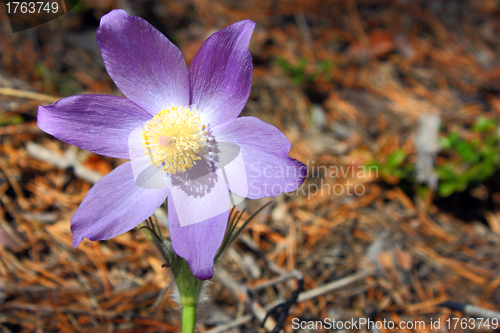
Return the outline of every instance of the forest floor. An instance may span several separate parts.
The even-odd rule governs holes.
[[[309,165],[309,176],[300,190],[276,198],[247,201],[243,221],[266,202],[274,201],[249,224],[218,265],[199,312],[199,332],[270,332],[282,326],[284,332],[294,332],[296,317],[305,323],[329,318],[344,322],[361,319],[411,324],[423,321],[426,325],[398,331],[432,332],[450,331],[468,331],[459,325],[471,319],[464,312],[441,305],[447,301],[481,307],[479,317],[500,309],[500,183],[496,168],[481,180],[439,181],[437,190],[432,170],[420,173],[427,185],[416,182],[416,165],[427,155],[439,166],[459,158],[431,146],[451,133],[458,133],[465,143],[484,138],[476,131],[481,121],[495,125],[500,117],[500,4],[493,0],[467,1],[344,0],[249,1],[85,0],[64,16],[33,29],[12,34],[5,11],[0,9],[0,332],[180,332],[180,312],[173,297],[174,287],[163,261],[148,238],[134,230],[105,242],[84,241],[73,250],[70,228],[71,217],[92,184],[124,161],[104,157],[70,146],[41,131],[36,125],[36,109],[66,96],[85,93],[121,94],[106,73],[94,36],[101,16],[116,7],[146,19],[180,47],[188,65],[207,36],[238,20],[251,19],[257,23],[250,45],[254,68],[252,92],[241,116],[255,116],[281,129],[292,143],[291,156]],[[280,307],[262,324],[266,311],[286,300],[291,307]],[[397,329],[364,326],[358,331],[391,332]],[[456,148],[464,157],[474,153],[464,143]],[[494,331],[498,326],[491,320],[483,331]],[[430,140],[422,156],[419,142]],[[322,332],[327,330],[304,328],[297,332]],[[483,160],[472,160],[471,166],[484,165]],[[159,221],[166,222],[166,216],[158,214]]]

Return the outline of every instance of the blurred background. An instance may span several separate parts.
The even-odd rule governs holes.
[[[444,332],[447,318],[468,318],[463,312],[438,305],[446,301],[472,304],[485,310],[500,311],[500,1],[491,0],[462,1],[386,0],[207,1],[81,0],[72,10],[57,19],[28,30],[12,33],[4,6],[0,10],[0,332],[179,332],[180,316],[172,296],[174,286],[159,254],[146,237],[134,230],[106,242],[84,241],[76,250],[71,247],[70,219],[91,185],[124,161],[84,152],[43,133],[36,125],[37,107],[71,95],[89,93],[121,95],[104,68],[94,35],[102,15],[117,7],[147,20],[180,48],[188,65],[207,36],[237,21],[249,18],[257,23],[250,45],[254,65],[253,90],[241,116],[253,115],[281,129],[292,143],[291,156],[309,165],[309,175],[300,191],[275,198],[250,224],[218,264],[213,282],[209,283],[198,321],[199,332],[271,332],[276,326],[293,333],[292,319],[308,320],[365,318],[375,321],[424,321],[427,326],[408,330],[416,332]],[[246,201],[242,222],[260,207],[271,199]],[[280,307],[261,325],[267,310],[288,299],[287,306]],[[156,214],[167,232],[165,213]],[[363,328],[359,331],[388,332],[396,330]],[[441,319],[441,328],[431,327],[429,322]],[[297,332],[321,332],[326,330],[301,329]],[[494,331],[498,326],[483,327],[483,331]],[[304,291],[297,297],[302,280]]]

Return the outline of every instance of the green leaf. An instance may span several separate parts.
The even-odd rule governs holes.
[[[463,181],[468,182],[472,180],[481,180],[478,176],[480,175],[482,171],[484,166],[482,163],[478,163],[471,166],[463,172],[459,178]]]
[[[20,115],[0,115],[0,126],[18,125],[24,122],[24,118]]]
[[[334,67],[334,63],[332,61],[328,60],[323,60],[325,61],[319,61],[317,66],[320,72],[326,72],[330,70]]]
[[[462,141],[456,145],[456,149],[459,154],[465,161],[470,162],[474,162],[478,161],[479,157],[477,150],[475,150],[474,143],[470,142]]]
[[[484,133],[492,131],[496,126],[496,124],[495,120],[491,119],[487,119],[487,118],[483,116],[479,116],[481,117],[478,117],[475,124],[473,125],[472,130],[475,132],[480,133]]]
[[[275,62],[278,67],[282,70],[288,74],[291,72],[292,72],[292,67],[284,58],[280,57],[276,57]]]
[[[386,166],[391,169],[393,169],[397,167],[405,160],[407,155],[405,151],[403,149],[399,149],[394,152],[388,156],[386,163]]]
[[[460,140],[460,138],[457,132],[454,132],[449,134],[448,139],[451,147],[455,146]]]
[[[453,193],[454,191],[455,193],[456,186],[455,182],[443,182],[439,185],[438,190],[438,194],[442,197],[447,197]]]
[[[455,167],[449,161],[444,164],[436,167],[435,170],[440,179],[444,181],[445,180],[449,180],[458,178],[455,172]]]
[[[438,194],[442,197],[447,197],[453,193],[456,192],[460,192],[466,189],[467,185],[467,182],[464,183],[464,182],[458,179],[457,180],[441,182],[439,185],[438,190]]]
[[[485,145],[481,151],[482,159],[485,162],[493,164],[498,164],[499,156],[498,148],[494,145]]]
[[[400,179],[407,178],[407,174],[401,169],[393,169],[392,168],[391,173],[392,176]]]
[[[451,148],[451,143],[449,138],[447,137],[439,137],[438,139],[438,143],[440,147],[444,150],[447,150]]]
[[[308,62],[306,58],[301,58],[298,63],[295,67],[295,71],[298,72],[303,72]]]
[[[407,164],[404,164],[401,168],[404,172],[408,174],[408,178],[410,175],[410,174],[414,172],[414,164],[409,163],[405,163]]]

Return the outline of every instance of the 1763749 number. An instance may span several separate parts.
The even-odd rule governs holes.
[[[57,13],[59,10],[59,2],[48,2],[44,1],[32,2],[22,2],[6,1],[5,5],[6,5],[8,15],[9,14],[14,14],[19,13],[26,14],[28,13],[33,14],[37,13],[37,14],[45,12],[46,13]]]
[[[446,321],[446,326],[448,330],[452,329],[453,330],[460,329],[464,330],[479,329],[495,330],[500,327],[498,318],[448,318]]]

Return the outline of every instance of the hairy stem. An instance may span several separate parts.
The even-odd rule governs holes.
[[[164,241],[159,247],[164,257],[169,264],[179,291],[180,299],[180,304],[182,307],[182,333],[194,333],[196,320],[196,310],[201,288],[202,281],[194,277],[186,260],[176,255],[172,248],[169,241]]]

